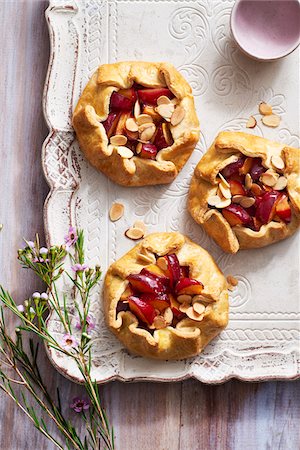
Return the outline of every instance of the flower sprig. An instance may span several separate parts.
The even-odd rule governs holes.
[[[95,285],[99,282],[101,275],[100,267],[91,268],[85,263],[83,231],[71,227],[65,239],[65,244],[48,248],[40,246],[38,234],[34,241],[25,241],[25,248],[18,250],[18,258],[23,267],[31,270],[46,284],[46,292],[36,292],[21,305],[17,305],[9,293],[0,286],[0,340],[0,389],[7,393],[30,419],[39,430],[59,448],[73,448],[82,450],[99,449],[101,439],[108,450],[114,449],[114,436],[101,402],[98,387],[91,375],[91,368],[93,340],[91,334],[96,324],[90,310],[90,295]],[[70,406],[77,412],[81,414],[86,424],[86,433],[84,437],[79,436],[71,422],[62,415],[59,396],[56,402],[50,396],[41,377],[37,364],[38,347],[30,340],[30,356],[25,352],[23,343],[24,333],[33,333],[43,340],[48,347],[73,359],[81,373],[88,400],[76,398]],[[61,294],[56,284],[64,273],[73,285],[74,297],[73,302],[77,315],[76,325],[72,323],[68,306],[66,293]],[[29,402],[28,396],[38,405],[47,416],[54,421],[65,440],[63,444],[57,441],[49,432],[44,419]],[[45,317],[50,310],[56,313],[64,333],[62,338],[57,338],[48,331]],[[16,340],[10,336],[5,326],[4,305],[19,319],[20,324],[16,329]],[[71,261],[71,274],[65,269],[65,265],[67,254]],[[21,385],[24,391],[19,398],[13,385]],[[12,369],[16,376],[12,379],[4,368]]]

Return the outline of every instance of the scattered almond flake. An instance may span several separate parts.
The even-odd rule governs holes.
[[[125,159],[129,159],[133,157],[134,154],[128,147],[120,146],[118,147],[117,148],[117,152],[121,157]]]
[[[170,121],[170,120],[175,108],[173,104],[171,103],[167,104],[163,104],[156,107],[156,110],[165,120]]]
[[[146,232],[146,226],[144,222],[140,220],[138,220],[134,222],[133,227],[134,228],[138,228],[144,231],[145,234]]]
[[[234,195],[232,198],[232,202],[237,204],[241,203],[240,202],[244,197],[243,195],[237,194],[238,195]]]
[[[143,143],[139,142],[138,143],[135,150],[137,154],[140,154],[142,149],[142,144]]]
[[[271,114],[273,115],[264,116],[262,119],[262,123],[267,126],[275,128],[279,126],[281,120],[280,116],[279,116],[275,114]]]
[[[177,301],[180,303],[188,303],[190,304],[192,300],[192,296],[187,294],[182,294],[177,297]]]
[[[220,202],[214,206],[216,206],[216,208],[220,208],[221,209],[226,207],[230,205],[231,203],[231,199],[220,199]]]
[[[163,123],[162,126],[163,135],[168,146],[172,145],[173,141],[171,133],[169,127],[167,123]]]
[[[136,122],[133,118],[128,118],[126,121],[126,129],[132,132],[137,132],[138,130],[138,126]]]
[[[156,130],[156,128],[154,124],[152,125],[154,126],[148,127],[143,131],[141,132],[140,137],[141,141],[147,142],[148,141],[152,138]]]
[[[252,193],[256,196],[258,196],[262,195],[263,191],[261,187],[258,184],[254,183],[253,183],[251,187],[251,189]]]
[[[250,190],[252,186],[253,183],[251,175],[248,172],[245,177],[245,186],[247,190]]]
[[[196,312],[195,311],[193,306],[191,306],[191,307],[187,309],[186,314],[190,319],[197,321],[202,321],[204,316],[203,314],[199,314]]]
[[[205,295],[199,294],[194,296],[193,295],[192,304],[199,302],[210,303],[216,301],[213,298],[204,296]]]
[[[240,200],[239,204],[244,208],[249,208],[255,204],[255,199],[252,197],[242,196],[244,197]]]
[[[155,262],[155,256],[154,259],[146,254],[140,253],[138,253],[137,256],[137,258],[143,262],[144,262],[148,264],[154,264]]]
[[[167,324],[170,325],[172,323],[173,317],[173,313],[170,307],[167,307],[164,312],[164,316],[163,316]]]
[[[257,124],[257,122],[254,116],[250,116],[246,124],[246,128],[255,128],[255,127]]]
[[[159,257],[156,262],[159,268],[163,270],[164,271],[166,271],[168,269],[168,265],[166,259],[163,257]]]
[[[140,125],[139,125],[138,129],[140,133],[141,133],[147,129],[148,128],[154,127],[155,126],[153,122],[148,122],[144,123]]]
[[[185,116],[185,109],[181,106],[180,105],[176,107],[171,117],[171,124],[172,126],[176,126],[180,123],[181,123]]]
[[[234,276],[230,275],[227,276],[227,281],[229,285],[234,286],[234,287],[238,285],[238,281]]]
[[[153,123],[153,119],[150,115],[146,114],[140,114],[136,119],[137,124],[140,125],[147,123]]]
[[[193,307],[191,307],[190,303],[182,303],[181,305],[180,303],[179,309],[181,312],[186,313],[188,309],[191,309],[189,308],[193,309]]]
[[[273,173],[266,171],[268,172],[263,173],[260,178],[261,182],[265,185],[271,187],[273,187],[276,183],[279,177],[279,175],[275,173]]]
[[[203,314],[206,308],[205,307],[202,303],[198,302],[194,302],[193,304],[193,308],[196,313],[199,314]]]
[[[285,164],[283,159],[278,155],[274,155],[271,157],[271,161],[274,167],[280,170],[283,170],[285,168]]]
[[[124,212],[124,205],[120,203],[114,203],[111,207],[109,213],[110,220],[114,222],[118,220],[123,216]]]
[[[110,143],[115,146],[122,146],[126,145],[127,141],[127,137],[123,135],[115,135],[110,138]]]
[[[279,177],[276,183],[273,187],[274,190],[280,191],[286,188],[287,184],[287,178],[283,176]]]
[[[158,106],[163,104],[167,104],[171,103],[170,99],[166,96],[163,95],[161,96],[157,99],[157,104]]]
[[[226,199],[230,199],[231,197],[231,192],[229,188],[225,186],[221,183],[219,185],[220,192],[221,190],[222,196]]]
[[[153,321],[153,324],[156,329],[162,329],[167,327],[167,323],[164,317],[160,315],[159,315],[155,317]]]
[[[3,224],[1,223],[0,223],[0,230],[1,232],[3,228]]]
[[[138,100],[136,100],[134,107],[134,116],[137,120],[138,115],[139,117],[141,113],[141,108]]]
[[[264,102],[261,102],[259,105],[259,110],[260,114],[264,115],[264,116],[268,115],[272,115],[273,111],[272,110],[272,106]]]
[[[229,188],[230,188],[230,185],[221,173],[218,174],[220,179],[221,179],[221,183],[225,186]]]
[[[125,236],[129,238],[130,239],[134,240],[138,240],[144,237],[144,231],[138,228],[134,228],[132,227],[125,231]]]
[[[221,200],[219,196],[215,195],[209,197],[207,202],[209,206],[216,206],[219,202],[220,204],[220,200]]]

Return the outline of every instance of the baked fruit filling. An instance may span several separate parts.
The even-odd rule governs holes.
[[[224,217],[231,226],[241,226],[249,228],[255,231],[259,231],[262,225],[265,225],[272,221],[283,222],[287,225],[291,220],[291,210],[287,188],[287,179],[283,174],[285,166],[283,159],[279,156],[273,156],[271,160],[273,168],[269,169],[265,168],[260,158],[250,158],[240,154],[235,162],[228,164],[218,175],[218,186],[216,194],[209,197],[208,202],[209,206],[219,209]]]
[[[189,277],[189,267],[180,265],[179,261],[176,254],[169,254],[157,259],[155,264],[151,264],[142,269],[139,274],[132,274],[127,277],[128,284],[119,301],[117,307],[117,314],[121,311],[130,311],[135,315],[139,322],[139,326],[153,332],[156,329],[161,329],[170,326],[175,327],[181,319],[188,318],[195,321],[202,321],[206,310],[210,309],[207,305],[211,300],[201,295],[204,285],[199,281]]]
[[[155,160],[158,152],[164,148],[171,146],[173,142],[170,125],[175,126],[179,124],[183,119],[185,115],[185,111],[183,107],[177,104],[176,98],[168,88],[148,88],[135,84],[131,88],[112,92],[110,103],[108,118],[101,124],[104,126],[110,144],[118,148],[118,153],[125,158],[130,158],[135,155],[145,159],[150,159]]]

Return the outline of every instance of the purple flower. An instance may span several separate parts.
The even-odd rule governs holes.
[[[80,272],[82,272],[89,268],[88,267],[86,264],[80,264],[78,263],[71,267],[72,269],[75,273]]]
[[[79,413],[85,410],[89,409],[90,405],[88,400],[86,399],[81,399],[78,397],[77,397],[73,399],[73,403],[71,405],[70,403],[70,408],[74,410],[77,413]]]
[[[41,247],[39,251],[40,255],[45,255],[45,257],[48,253],[48,249],[44,247]]]
[[[65,334],[62,339],[62,345],[65,349],[69,350],[78,346],[78,343],[74,336],[73,336],[70,334]]]
[[[87,315],[86,319],[86,323],[87,325],[86,330],[88,333],[95,328],[95,319],[89,315]],[[80,330],[82,329],[80,319],[78,318],[75,326],[76,328],[76,329]]]
[[[19,312],[24,312],[24,310],[25,310],[23,305],[21,304],[22,305],[18,305],[17,308]]]
[[[67,247],[70,247],[75,244],[78,239],[77,232],[75,227],[70,227],[68,233],[65,237],[65,242]]]

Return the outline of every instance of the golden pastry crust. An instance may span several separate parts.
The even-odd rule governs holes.
[[[73,114],[73,125],[81,148],[89,162],[115,182],[121,185],[130,186],[140,186],[162,184],[167,184],[174,180],[194,149],[199,139],[199,122],[196,114],[191,87],[177,70],[170,63],[130,62],[121,62],[100,66],[89,81],[80,98]],[[168,87],[177,99],[179,104],[185,109],[185,117],[179,124],[170,128],[174,143],[158,152],[157,160],[147,160],[134,155],[131,159],[123,159],[117,152],[116,148],[109,144],[106,132],[101,122],[107,118],[109,111],[110,97],[114,91],[130,88],[134,82],[147,87],[155,88]]]
[[[300,149],[286,146],[284,144],[253,135],[241,132],[224,131],[219,134],[216,139],[197,165],[191,183],[188,201],[188,210],[196,222],[203,226],[206,231],[226,253],[236,253],[239,249],[258,248],[266,246],[286,238],[296,231],[300,223],[300,187],[299,183]],[[273,221],[261,227],[259,231],[254,231],[249,228],[236,226],[231,227],[222,214],[216,209],[211,209],[207,202],[209,197],[215,194],[215,188],[217,184],[217,176],[220,171],[229,164],[236,161],[239,153],[253,158],[258,157],[262,159],[263,166],[272,169],[271,156],[280,156],[286,164],[282,174],[287,178],[287,190],[292,207],[292,221],[288,224]]]
[[[110,266],[106,275],[104,289],[104,300],[106,321],[110,329],[131,352],[150,358],[169,360],[183,359],[197,355],[207,344],[225,328],[228,322],[228,299],[227,282],[221,271],[208,252],[181,234],[172,232],[173,233],[155,233],[148,236],[120,259]],[[189,266],[191,277],[200,281],[204,284],[203,294],[212,300],[205,313],[203,320],[199,322],[186,318],[182,319],[175,327],[170,326],[166,328],[154,331],[153,335],[148,331],[138,327],[138,319],[130,311],[116,313],[117,304],[128,283],[125,278],[131,274],[138,274],[147,264],[141,264],[138,255],[145,249],[161,256],[175,252],[181,265]]]

